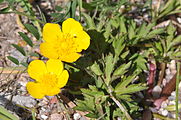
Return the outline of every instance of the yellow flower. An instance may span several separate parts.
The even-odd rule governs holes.
[[[46,64],[42,61],[40,60],[35,60],[30,63],[28,67],[28,74],[29,74],[31,78],[35,79],[35,82],[28,82],[26,86],[28,91],[31,96],[35,98],[40,99],[47,95],[48,96],[53,96],[59,93],[61,88],[65,86],[68,80],[69,76],[69,75],[67,71],[68,70],[64,70],[63,65],[63,63],[59,60],[57,60],[51,59],[47,61]]]
[[[59,59],[62,61],[69,62],[73,62],[77,60],[81,55],[79,54],[83,49],[85,50],[89,47],[90,43],[90,38],[88,34],[84,31],[83,32],[83,28],[79,22],[71,18],[69,18],[63,22],[62,27],[62,32],[59,25],[58,24],[48,23],[43,27],[43,38],[45,42],[41,43],[40,46],[40,51],[42,55],[48,58],[55,59]]]

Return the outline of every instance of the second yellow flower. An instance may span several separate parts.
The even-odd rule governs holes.
[[[88,34],[83,30],[83,28],[79,22],[71,18],[69,18],[63,22],[62,25],[62,32],[59,25],[58,24],[48,23],[43,27],[43,38],[45,42],[41,43],[40,47],[40,51],[42,55],[48,58],[54,59],[58,59],[62,61],[69,62],[73,62],[77,60],[81,55],[79,54],[83,49],[85,50],[89,47],[90,43],[90,38]]]

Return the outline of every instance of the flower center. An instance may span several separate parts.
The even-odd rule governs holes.
[[[42,78],[41,83],[45,86],[49,88],[56,87],[57,85],[58,80],[57,75],[49,73],[45,74],[42,76]]]
[[[56,49],[58,53],[60,58],[68,54],[76,52],[76,47],[77,49],[75,41],[75,35],[73,36],[67,33],[65,34],[66,33],[62,33],[63,35],[62,36],[58,38],[58,43],[56,44],[55,49]]]

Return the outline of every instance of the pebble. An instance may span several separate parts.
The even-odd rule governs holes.
[[[154,87],[152,91],[152,94],[154,98],[159,98],[160,94],[161,94],[162,88],[161,87],[157,85],[157,86]]]
[[[175,97],[174,96],[170,96],[169,95],[168,100],[171,101],[175,100]]]
[[[181,91],[181,81],[179,84],[179,88]]]
[[[50,119],[51,120],[63,120],[63,116],[61,114],[55,113],[53,114],[51,114]]]
[[[35,106],[37,102],[36,103],[35,99],[31,98],[33,97],[27,96],[16,95],[15,97],[14,95],[12,101],[16,103],[17,104],[31,108]]]
[[[171,96],[176,96],[176,92],[174,90],[171,94]]]
[[[166,101],[163,101],[161,105],[161,108],[166,108],[168,104],[168,103],[167,99]]]
[[[163,110],[162,113],[163,116],[167,116],[168,115],[168,111],[167,110]]]
[[[41,115],[41,118],[44,120],[48,119],[48,116],[44,115]]]
[[[75,113],[73,116],[74,120],[79,120],[81,117],[82,116],[78,113]]]
[[[166,71],[166,75],[170,75],[171,73],[170,69],[166,69],[165,73]]]
[[[176,64],[175,60],[171,60],[169,67],[171,70],[176,70]]]
[[[177,20],[180,24],[181,22],[181,18],[177,18]]]
[[[169,103],[167,104],[171,105],[175,105],[175,101],[173,100],[174,101],[169,101]]]
[[[160,114],[162,114],[163,108],[160,108],[158,112]]]
[[[168,81],[164,78],[162,82],[163,86],[165,86],[167,82]]]
[[[41,107],[42,112],[43,111],[45,111],[47,110],[43,107]]]

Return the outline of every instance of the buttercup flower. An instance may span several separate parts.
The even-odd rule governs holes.
[[[43,61],[39,60],[35,60],[30,63],[28,67],[28,73],[32,79],[33,78],[36,81],[34,82],[28,82],[26,86],[29,93],[32,97],[39,99],[43,98],[45,96],[53,96],[59,93],[61,88],[65,86],[68,80],[69,76],[69,75],[67,71],[68,70],[64,70],[63,65],[63,63],[59,60],[55,60],[51,59],[47,61],[46,64]]]
[[[83,28],[79,22],[71,18],[69,18],[63,22],[62,25],[62,32],[59,25],[58,24],[48,23],[43,27],[43,38],[45,42],[44,41],[41,45],[40,43],[40,51],[42,55],[48,58],[55,59],[59,59],[62,61],[69,62],[73,62],[77,60],[81,55],[79,54],[83,49],[85,50],[89,47],[90,43],[90,38],[88,34],[84,31],[83,32]]]

